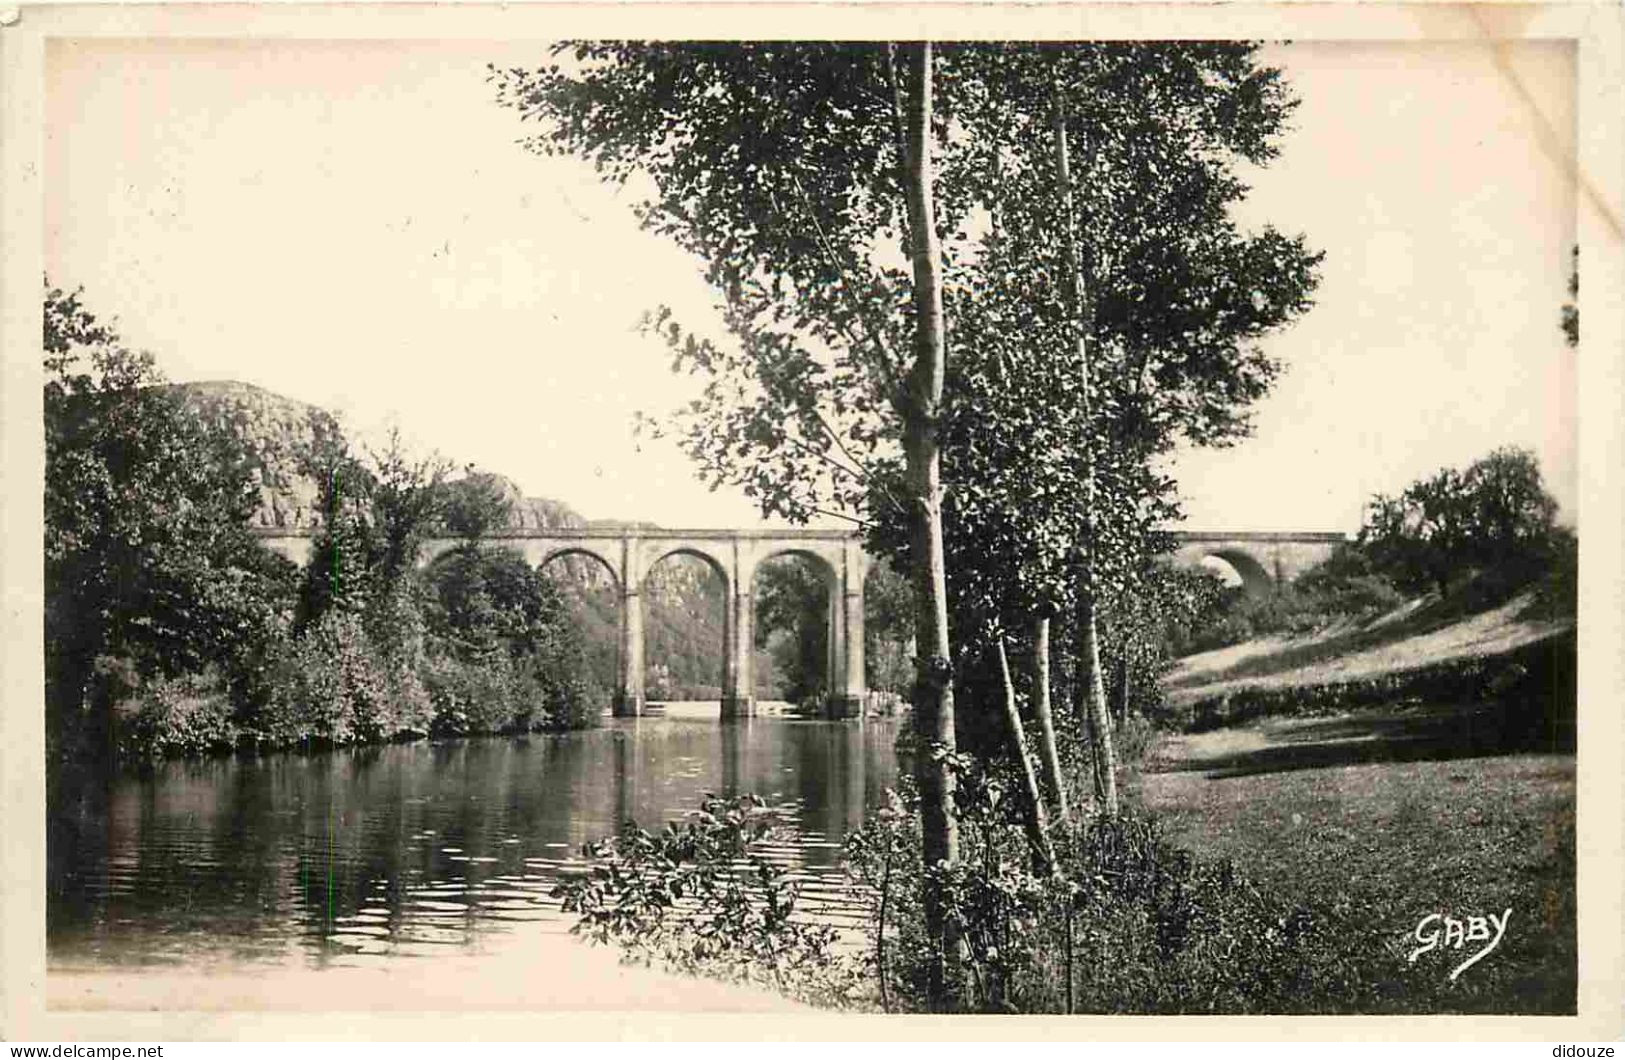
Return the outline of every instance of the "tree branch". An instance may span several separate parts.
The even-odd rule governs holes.
[[[848,466],[829,456],[827,452],[816,449],[809,444],[786,432],[783,439],[801,451],[819,459],[863,483],[867,485],[870,481],[869,475],[855,468]]]
[[[830,267],[842,281],[841,291],[853,315],[868,333],[869,341],[873,344],[879,367],[888,387],[894,390],[901,386],[894,359],[882,339],[879,332],[854,294],[849,279],[850,273],[839,259],[798,174],[791,172],[791,179],[801,199],[803,208],[814,230],[819,247]],[[856,348],[861,346],[844,323],[839,323],[843,333],[847,333],[848,341]]]
[[[814,513],[844,520],[861,527],[865,527],[869,524],[863,519],[839,512],[820,508],[815,506],[807,509]]]

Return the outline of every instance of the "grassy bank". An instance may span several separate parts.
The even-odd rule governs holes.
[[[1168,679],[1173,718],[1187,731],[1164,734],[1129,783],[1131,803],[1157,817],[1172,840],[1202,855],[1227,857],[1259,884],[1334,908],[1378,955],[1389,981],[1371,995],[1371,1012],[1573,1013],[1577,986],[1573,620],[1541,615],[1527,594],[1477,614],[1416,601],[1366,624],[1349,623],[1310,636],[1265,638],[1183,659]],[[1432,913],[1465,919],[1512,909],[1504,937],[1492,953],[1451,981],[1449,972],[1485,943],[1433,950],[1410,962],[1419,922]]]
[[[1381,1011],[1574,1012],[1576,983],[1575,770],[1572,754],[1482,754],[1469,743],[1444,738],[1465,720],[1458,711],[1415,708],[1317,719],[1267,720],[1239,728],[1167,738],[1131,784],[1134,801],[1157,816],[1173,840],[1197,852],[1228,857],[1249,875],[1282,891],[1331,902],[1373,931],[1373,942],[1388,948],[1393,983]],[[1492,954],[1451,983],[1448,971],[1477,948],[1433,952],[1407,964],[1418,921],[1433,912],[1464,918],[1512,909],[1505,938]]]

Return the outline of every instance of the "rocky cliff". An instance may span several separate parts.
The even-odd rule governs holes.
[[[174,385],[183,403],[202,420],[229,430],[240,439],[247,454],[260,496],[260,504],[252,519],[257,526],[307,528],[320,524],[318,483],[305,471],[305,455],[343,439],[343,432],[335,416],[323,409],[249,384],[233,381],[210,381]],[[510,529],[580,527],[595,525],[562,502],[547,498],[525,497],[516,483],[498,474],[481,472],[481,476],[493,480],[510,506],[505,526]]]

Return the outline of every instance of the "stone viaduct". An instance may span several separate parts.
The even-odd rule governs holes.
[[[835,717],[849,717],[860,713],[866,694],[864,647],[864,590],[870,560],[855,533],[843,530],[674,530],[638,527],[495,530],[486,542],[520,552],[531,566],[538,568],[559,557],[576,555],[594,558],[609,572],[619,593],[619,675],[612,710],[618,716],[639,716],[645,705],[642,589],[649,570],[670,555],[690,555],[703,560],[722,580],[725,604],[721,710],[725,719],[753,713],[754,577],[762,563],[779,555],[805,556],[823,571],[829,590],[829,712]],[[1334,533],[1210,533],[1177,531],[1173,563],[1194,567],[1210,556],[1223,560],[1237,572],[1249,592],[1264,593],[1327,557],[1345,535]],[[255,528],[263,544],[301,566],[309,560],[316,532],[308,528]],[[455,538],[433,538],[425,543],[418,560],[425,567],[460,544]]]
[[[557,558],[576,554],[597,560],[610,572],[620,596],[619,673],[612,711],[618,716],[638,716],[645,706],[642,590],[647,572],[669,555],[688,555],[700,558],[721,578],[725,599],[722,704],[723,717],[748,716],[753,710],[754,575],[762,562],[786,554],[810,558],[824,572],[830,602],[828,683],[831,715],[844,718],[858,714],[866,697],[864,649],[864,583],[869,561],[856,534],[842,530],[673,530],[646,528],[525,529],[492,532],[486,542],[519,551],[531,566],[540,567]],[[257,529],[261,542],[300,565],[308,561],[314,538],[311,530]],[[425,542],[419,563],[426,566],[461,543],[456,539],[436,538]]]

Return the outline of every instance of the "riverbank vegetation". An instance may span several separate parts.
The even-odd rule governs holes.
[[[1251,44],[1068,45],[980,44],[654,44],[587,42],[559,46],[556,65],[493,72],[500,100],[537,124],[531,149],[588,158],[605,180],[639,188],[638,217],[700,259],[727,306],[732,345],[697,336],[664,307],[648,318],[681,369],[709,379],[704,396],[655,429],[673,432],[710,482],[739,487],[771,517],[848,517],[911,580],[916,650],[908,756],[914,784],[853,840],[852,865],[874,901],[869,984],[881,1008],[938,1011],[1421,1011],[1465,1003],[1396,958],[1391,925],[1369,929],[1336,891],[1316,897],[1255,885],[1230,866],[1174,848],[1124,812],[1120,773],[1126,745],[1146,751],[1169,657],[1212,636],[1241,636],[1388,610],[1421,578],[1441,593],[1460,590],[1448,567],[1504,529],[1552,523],[1518,453],[1506,453],[1434,487],[1377,500],[1361,545],[1309,577],[1300,600],[1228,601],[1213,579],[1167,571],[1162,528],[1178,518],[1175,484],[1158,470],[1175,445],[1220,446],[1247,436],[1251,409],[1281,368],[1257,343],[1310,309],[1320,260],[1303,239],[1235,224],[1246,167],[1269,164],[1296,101]],[[705,847],[666,849],[650,863],[624,854],[660,845],[635,829],[567,900],[602,934],[652,932],[697,900],[680,882],[648,904],[650,881],[674,881]],[[1493,548],[1472,553],[1471,585],[1529,574]],[[703,928],[680,917],[676,946]]]
[[[504,501],[472,478],[448,482],[442,464],[408,459],[397,442],[381,453],[357,456],[329,418],[314,418],[300,460],[320,488],[312,560],[301,570],[262,547],[249,529],[260,487],[241,438],[228,425],[199,417],[161,376],[151,356],[128,349],[82,302],[78,293],[46,288],[44,325],[46,461],[45,622],[48,738],[51,757],[190,754],[242,748],[319,747],[426,736],[577,727],[592,723],[608,693],[590,685],[579,636],[551,582],[480,539],[502,519]],[[417,570],[418,549],[426,533],[442,524],[463,538],[462,546],[426,571]]]

